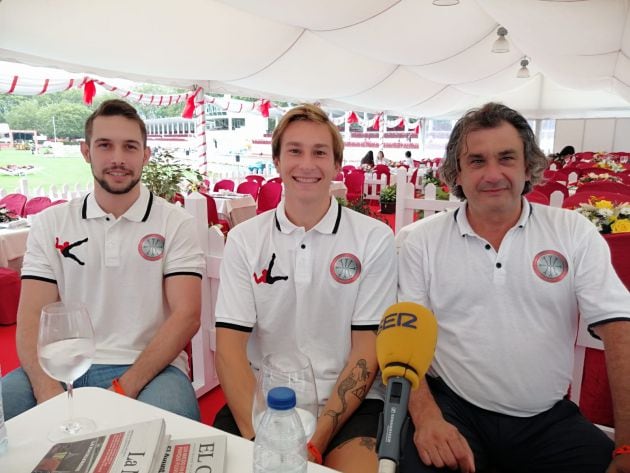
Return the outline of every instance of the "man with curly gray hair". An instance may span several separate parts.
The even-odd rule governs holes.
[[[468,113],[454,126],[440,174],[465,204],[457,210],[418,221],[403,240],[399,255],[399,301],[413,301],[432,309],[438,321],[439,335],[434,360],[424,383],[410,395],[409,410],[413,425],[405,442],[401,472],[443,472],[457,470],[465,473],[490,471],[575,473],[630,472],[630,309],[630,295],[611,266],[609,248],[593,224],[574,211],[530,203],[522,196],[539,180],[547,163],[524,116],[502,104],[490,103]],[[615,414],[616,445],[580,414],[577,406],[566,398],[571,378],[578,314],[593,334],[604,341]]]

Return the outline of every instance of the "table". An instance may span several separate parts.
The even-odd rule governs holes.
[[[256,203],[253,197],[249,194],[227,193],[214,192],[209,194],[216,200],[217,212],[221,218],[227,219],[231,227],[241,222],[256,215]]]
[[[217,429],[101,388],[85,387],[74,389],[74,412],[77,417],[88,417],[94,419],[99,429],[108,429],[132,423],[159,418],[164,418],[166,425],[166,432],[174,438],[182,438],[213,435],[227,435],[227,453],[225,463],[225,473],[252,472],[253,445],[251,441],[224,432]],[[67,413],[67,395],[63,393],[6,422],[9,440],[9,447],[6,453],[0,457],[0,472],[13,473],[30,472],[54,443],[47,440],[47,434],[50,429],[64,421]],[[325,473],[335,471],[309,462],[308,473]]]
[[[335,197],[346,198],[347,191],[347,187],[343,181],[331,181],[330,186],[330,195]]]
[[[29,231],[29,227],[19,227],[21,228],[9,229],[0,229],[0,267],[9,267],[12,269],[19,270],[21,266],[21,259],[26,251],[26,243]]]

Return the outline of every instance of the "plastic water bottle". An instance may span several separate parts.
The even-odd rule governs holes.
[[[254,448],[254,473],[305,473],[307,469],[307,460],[306,439],[303,427],[295,408],[296,402],[295,392],[291,389],[286,387],[277,387],[270,390],[267,397],[267,403],[268,407],[264,414],[256,433]]]
[[[6,452],[8,444],[7,432],[4,420],[4,416],[2,400],[2,373],[0,367],[0,455]]]

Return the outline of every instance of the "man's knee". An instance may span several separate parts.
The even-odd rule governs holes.
[[[197,421],[200,421],[200,413],[198,404],[194,390],[190,381],[186,375],[177,368],[169,366],[148,383],[140,393],[137,399],[141,401]]]
[[[18,415],[35,406],[37,402],[34,396],[30,382],[26,374],[21,368],[18,368],[10,372],[2,378],[2,397],[5,419],[8,420]]]

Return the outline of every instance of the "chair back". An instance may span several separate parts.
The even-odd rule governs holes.
[[[533,190],[527,194],[525,194],[525,198],[530,202],[548,205],[550,204],[550,200],[548,196],[538,191],[534,190]]]
[[[576,190],[576,194],[581,193],[589,193],[592,195],[599,192],[611,192],[627,196],[626,201],[630,199],[630,185],[628,185],[616,182],[606,181],[591,181],[578,186]]]
[[[224,189],[228,190],[233,192],[235,187],[235,182],[229,179],[222,179],[224,180],[220,180],[215,183],[213,188],[213,192],[217,192]]]
[[[612,264],[622,282],[623,282],[627,289],[630,290],[630,233],[617,233],[615,234],[605,234],[604,237],[608,244],[610,249]]]
[[[237,192],[241,194],[251,194],[255,201],[258,199],[258,195],[260,187],[260,185],[257,181],[253,180],[247,180],[240,183],[237,188]]]
[[[278,176],[279,177],[270,178],[272,179],[267,180],[267,183],[271,182],[275,182],[281,184],[282,184],[282,178]]]
[[[346,165],[342,166],[342,171],[344,175],[346,175],[354,171],[357,168],[353,165]]]
[[[566,186],[559,183],[555,181],[548,181],[543,184],[534,186],[534,190],[535,190],[549,196],[555,191],[561,191],[565,199],[569,196],[568,189]]]
[[[265,177],[259,174],[252,174],[245,176],[245,178],[248,181],[253,181],[257,182],[259,186],[263,186],[262,185],[265,181]]]
[[[24,207],[24,216],[33,215],[38,213],[52,205],[50,198],[44,196],[42,197],[33,197],[27,201]]]
[[[361,172],[352,172],[345,176],[345,184],[347,188],[346,200],[350,203],[359,199],[363,196],[363,190],[365,178],[365,173]]]
[[[0,200],[0,207],[4,207],[12,213],[19,217],[23,217],[24,208],[28,198],[24,195],[19,193],[13,193],[7,195]]]
[[[66,199],[57,199],[59,200],[52,201],[50,205],[51,206],[58,205],[64,203],[68,202],[67,201]]]
[[[258,214],[277,207],[281,200],[282,192],[282,184],[274,182],[267,182],[261,187],[258,198],[257,205],[257,212]]]
[[[336,181],[343,181],[344,179],[344,174],[343,172],[339,172],[334,179]]]

